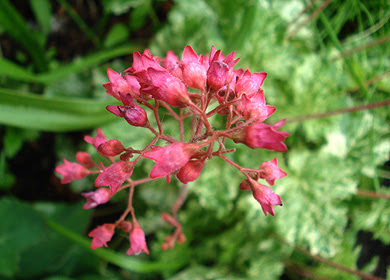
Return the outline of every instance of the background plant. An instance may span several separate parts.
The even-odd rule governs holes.
[[[1,221],[0,272],[2,278],[61,279],[124,279],[128,278],[201,279],[258,279],[260,274],[265,279],[291,278],[374,279],[370,274],[385,278],[385,258],[389,243],[389,192],[388,188],[389,124],[389,10],[388,1],[174,1],[118,1],[96,2],[100,16],[97,24],[91,25],[92,20],[77,4],[63,1],[30,1],[29,13],[9,1],[1,0],[0,5],[1,47],[3,55],[0,60],[0,114],[2,142],[0,173],[3,198],[0,202]],[[144,145],[142,134],[138,129],[134,134],[127,126],[125,135],[122,125],[105,113],[104,88],[106,68],[123,69],[131,63],[126,55],[148,46],[155,55],[164,56],[169,48],[179,53],[185,45],[192,45],[198,53],[206,53],[212,44],[227,52],[235,50],[241,59],[238,68],[247,66],[254,72],[266,71],[269,75],[263,86],[269,103],[277,107],[277,117],[287,117],[287,123],[284,129],[293,135],[286,141],[291,150],[279,161],[288,174],[275,188],[285,204],[274,218],[262,217],[257,202],[250,203],[251,197],[237,192],[239,177],[220,160],[211,161],[197,183],[189,186],[189,199],[183,207],[181,218],[188,242],[168,252],[151,254],[149,258],[125,258],[123,253],[103,250],[88,251],[84,237],[88,223],[93,227],[102,216],[109,217],[126,202],[120,197],[108,207],[89,214],[81,210],[80,197],[60,187],[52,172],[57,159],[71,156],[83,146],[81,133],[69,132],[102,126],[108,138],[125,138],[128,144]],[[146,234],[160,229],[160,234],[147,236],[157,249],[170,229],[163,226],[158,214],[174,201],[178,186],[176,182],[167,185],[163,182],[143,189],[137,198],[137,209],[150,209],[143,213]],[[59,10],[72,25],[86,44],[76,52],[67,44],[65,55],[57,45],[51,46],[53,31],[52,19],[61,19]],[[234,161],[257,168],[257,157],[266,158],[271,156],[263,151],[255,152],[248,157],[248,150],[244,147],[236,152]],[[72,192],[77,193],[92,183],[83,183],[71,185]],[[382,253],[373,251],[370,241],[381,244]],[[119,236],[115,241],[118,252],[125,249]],[[150,162],[138,175],[145,176],[152,166]]]

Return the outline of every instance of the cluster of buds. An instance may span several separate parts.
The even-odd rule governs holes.
[[[162,219],[175,228],[174,233],[166,237],[162,246],[163,250],[172,248],[177,243],[185,242],[185,238],[177,213],[185,199],[186,187],[188,182],[194,181],[200,176],[206,160],[219,157],[242,173],[244,178],[239,187],[242,190],[251,190],[254,198],[259,202],[265,215],[275,215],[273,205],[282,205],[281,198],[269,187],[258,182],[262,178],[270,185],[274,185],[275,180],[286,176],[285,172],[278,168],[277,158],[260,164],[259,170],[242,167],[226,157],[236,149],[225,149],[225,142],[227,138],[255,149],[260,148],[284,153],[288,149],[283,142],[289,136],[288,132],[277,130],[284,125],[284,120],[272,125],[262,123],[275,111],[275,107],[266,104],[262,85],[267,73],[252,73],[248,70],[232,69],[238,61],[233,52],[226,56],[219,50],[212,46],[210,54],[199,55],[188,45],[184,50],[182,60],[171,51],[162,59],[154,56],[146,49],[144,53],[134,52],[133,57],[133,65],[121,74],[109,69],[107,71],[110,82],[103,85],[109,95],[117,99],[122,105],[107,105],[107,110],[118,117],[123,118],[131,125],[149,130],[154,137],[142,150],[136,150],[130,147],[124,147],[120,141],[115,139],[108,140],[99,128],[95,137],[85,136],[85,141],[94,146],[99,154],[112,163],[108,166],[94,162],[87,152],[78,152],[76,158],[78,163],[64,160],[64,164],[57,166],[56,171],[64,176],[61,182],[65,184],[92,174],[98,174],[94,184],[98,190],[81,194],[88,200],[82,208],[89,209],[108,202],[117,192],[128,189],[129,196],[127,209],[116,222],[99,226],[89,233],[93,249],[104,246],[111,240],[116,228],[129,233],[130,248],[126,253],[130,255],[148,251],[144,232],[137,221],[132,203],[135,186],[164,177],[169,184],[172,175],[185,185],[170,213],[162,213]],[[135,180],[131,178],[135,166],[142,158],[151,159],[156,163],[147,178]],[[165,133],[161,114],[172,116],[177,121],[180,132],[177,138]],[[227,122],[222,129],[215,129],[209,121],[217,114],[221,115]],[[189,128],[185,127],[184,122],[189,118],[192,122]],[[145,109],[150,110],[151,122]],[[125,219],[130,214],[131,222]]]

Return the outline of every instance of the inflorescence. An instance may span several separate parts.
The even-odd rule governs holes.
[[[142,150],[135,150],[130,147],[124,147],[120,141],[115,139],[107,140],[100,128],[95,137],[85,136],[85,141],[94,146],[99,154],[112,162],[109,166],[96,163],[87,152],[78,152],[76,158],[78,163],[64,160],[64,164],[57,166],[55,171],[63,175],[61,183],[65,184],[93,174],[98,174],[94,184],[98,190],[81,194],[88,200],[82,208],[89,209],[108,202],[117,192],[129,189],[128,207],[115,223],[106,223],[89,232],[93,249],[104,246],[111,240],[116,228],[129,233],[130,247],[126,254],[149,253],[142,228],[137,221],[132,203],[134,191],[137,185],[164,177],[170,182],[172,175],[184,184],[196,180],[200,175],[206,161],[214,157],[219,157],[239,170],[245,178],[238,187],[242,190],[251,190],[254,198],[259,202],[265,215],[275,215],[273,205],[282,205],[281,198],[267,186],[259,183],[259,179],[265,179],[270,186],[274,185],[275,180],[286,176],[285,172],[278,168],[277,158],[261,164],[259,169],[243,168],[225,156],[236,149],[226,149],[224,144],[227,137],[237,143],[242,143],[253,149],[260,148],[284,153],[288,149],[283,142],[289,135],[286,131],[277,130],[284,125],[284,119],[273,125],[262,123],[275,111],[275,107],[266,104],[262,85],[267,73],[252,73],[248,70],[232,69],[239,59],[235,59],[235,51],[226,56],[219,50],[212,46],[210,54],[197,55],[191,46],[186,46],[181,60],[170,50],[163,59],[152,55],[147,49],[143,54],[136,51],[133,55],[133,65],[121,74],[108,68],[107,72],[110,82],[103,85],[109,94],[124,105],[108,105],[106,109],[118,117],[124,118],[130,125],[145,128],[155,136]],[[162,219],[175,228],[174,233],[166,237],[162,245],[163,250],[173,248],[176,242],[181,243],[186,241],[176,214],[184,199],[181,194],[172,209],[172,213],[162,213]],[[131,179],[135,165],[143,158],[151,159],[156,163],[147,178],[136,180]],[[161,118],[162,110],[173,117],[178,123],[181,135],[176,138],[166,133]],[[223,116],[226,123],[224,130],[216,130],[209,121],[217,114]],[[155,120],[152,127],[145,110],[150,110]],[[190,119],[190,128],[185,127],[185,119]],[[125,219],[130,214],[131,222]]]

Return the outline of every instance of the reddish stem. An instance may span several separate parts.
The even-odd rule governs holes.
[[[312,114],[308,115],[289,118],[286,120],[286,124],[287,123],[301,122],[313,119],[317,119],[321,118],[328,117],[340,114],[349,113],[360,111],[367,110],[379,107],[389,106],[390,104],[390,100],[385,100],[383,101],[375,102],[368,104],[360,105],[352,107],[344,108],[335,110],[331,110],[326,112],[316,114]]]

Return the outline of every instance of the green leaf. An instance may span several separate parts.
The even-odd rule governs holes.
[[[360,249],[356,247],[356,238],[357,232],[349,230],[346,230],[343,234],[342,242],[338,251],[336,255],[330,259],[333,263],[338,263],[352,269],[358,269],[356,265],[358,260],[359,254]],[[320,264],[315,267],[315,273],[324,277],[333,279],[346,280],[356,280],[357,278],[356,276],[334,268],[326,264]]]
[[[51,28],[51,22],[52,14],[50,2],[47,0],[30,0],[30,4],[33,12],[34,12],[36,20],[37,20],[40,25],[43,32],[43,33],[48,34]]]
[[[47,68],[47,64],[45,54],[43,47],[41,43],[38,39],[39,37],[31,31],[26,22],[8,0],[0,0],[0,23],[12,38],[22,45],[30,54],[37,68],[41,71],[45,71]]]
[[[14,157],[19,151],[22,147],[25,141],[30,141],[36,139],[39,135],[38,131],[33,130],[23,129],[12,127],[6,127],[6,132],[4,138],[4,150],[7,157],[10,158]]]
[[[105,39],[104,44],[105,47],[108,48],[112,47],[127,40],[129,35],[129,31],[127,27],[123,24],[119,23],[119,24],[114,25],[110,30]]]
[[[112,121],[115,117],[105,111],[106,101],[95,101],[82,99],[48,98],[29,93],[21,93],[16,91],[0,88],[0,123],[17,127],[49,131],[70,131],[96,127],[97,126]]]
[[[342,200],[350,197],[355,191],[357,183],[353,178],[356,173],[356,167],[352,162],[329,155],[323,152],[319,152],[315,153],[301,150],[289,153],[289,162],[290,170],[287,171],[288,176],[280,180],[275,186],[275,192],[280,195],[283,201],[283,208],[276,210],[275,221],[277,226],[276,230],[279,235],[284,237],[291,245],[309,246],[312,253],[330,256],[334,255],[338,251],[347,221],[347,208],[342,204]]]
[[[132,12],[130,18],[129,24],[130,30],[134,31],[139,29],[145,24],[148,17],[150,10],[149,12],[150,1],[152,0],[144,0],[140,1],[133,1],[136,3],[135,8]]]
[[[239,172],[233,167],[219,158],[214,158],[206,163],[204,168],[198,179],[196,181],[189,183],[189,191],[196,194],[199,199],[199,205],[205,208],[216,211],[218,216],[222,217],[234,208],[232,201],[236,198],[239,190],[239,185],[242,180],[239,175]]]
[[[14,63],[4,58],[0,58],[0,74],[13,79],[29,82],[48,84],[73,74],[81,72],[114,58],[121,56],[130,54],[133,52],[142,48],[140,45],[134,44],[126,44],[126,45],[107,50],[103,50],[74,60],[74,61],[64,65],[60,65],[56,68],[44,73],[36,74],[26,70]]]
[[[97,259],[92,258],[77,246],[62,236],[46,228],[45,232],[41,233],[40,240],[21,254],[19,263],[23,270],[19,271],[18,275],[24,279],[28,276],[39,275],[50,272],[55,271],[66,274],[70,274],[77,271],[81,272],[87,268],[94,272],[98,272],[98,264]],[[59,222],[65,226],[80,234],[83,233],[88,224],[91,213],[82,209],[82,204],[65,205],[67,204],[42,202],[34,204],[35,212],[41,212],[43,215]]]
[[[2,221],[0,224],[0,275],[7,276],[15,275],[21,268],[19,265],[19,255],[38,241],[44,232],[45,225],[44,221],[40,215],[32,209],[29,205],[13,200],[4,197],[0,202],[0,212],[2,217]]]

